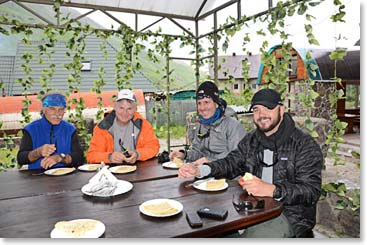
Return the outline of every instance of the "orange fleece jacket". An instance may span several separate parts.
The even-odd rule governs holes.
[[[107,129],[102,129],[100,126],[103,121],[107,120],[111,127],[115,117],[113,112],[101,121],[102,122],[95,126],[89,148],[86,154],[87,162],[90,163],[99,163],[102,161],[107,164],[109,164],[108,155],[114,151],[113,137]],[[135,112],[133,120],[142,119],[142,126],[139,134],[137,139],[136,150],[140,155],[139,161],[143,161],[147,160],[156,156],[159,151],[159,141],[156,136],[153,129],[152,125],[137,112]]]

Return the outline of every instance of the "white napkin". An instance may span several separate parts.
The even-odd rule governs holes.
[[[117,187],[118,179],[109,171],[107,166],[105,166],[90,179],[88,187],[86,191],[96,196],[109,196],[113,195],[114,192]]]
[[[101,170],[96,173],[89,181],[89,183],[97,183],[102,181],[106,181],[117,182],[117,178],[109,171],[107,166],[104,166]]]

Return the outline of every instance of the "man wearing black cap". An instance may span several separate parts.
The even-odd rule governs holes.
[[[201,163],[216,160],[225,157],[228,153],[236,148],[239,142],[244,136],[246,132],[241,124],[235,119],[229,116],[225,112],[226,108],[220,98],[218,88],[212,81],[205,81],[198,87],[196,95],[197,103],[197,108],[199,116],[199,121],[194,128],[193,139],[191,149],[184,152],[175,151],[170,154],[170,159],[177,157],[181,159],[184,159],[189,162]]]
[[[253,96],[250,108],[253,112],[253,119],[256,129],[248,133],[240,142],[237,149],[229,153],[225,158],[203,164],[198,167],[186,164],[179,169],[179,177],[204,177],[227,178],[232,179],[239,176],[238,182],[249,194],[261,197],[271,197],[282,202],[284,206],[284,212],[278,217],[270,220],[247,228],[241,237],[313,237],[312,230],[316,221],[316,205],[321,193],[321,172],[324,160],[320,147],[309,134],[295,127],[295,123],[289,114],[285,110],[280,95],[273,89],[262,89]],[[241,177],[250,172],[254,178],[248,180]]]

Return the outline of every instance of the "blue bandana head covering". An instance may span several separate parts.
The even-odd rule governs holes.
[[[42,104],[43,107],[48,107],[57,106],[66,108],[66,100],[65,96],[64,96],[60,94],[50,94],[43,99]]]

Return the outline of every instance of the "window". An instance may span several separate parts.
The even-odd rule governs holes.
[[[297,74],[297,56],[295,55],[296,56],[292,56],[290,67],[289,67],[291,71],[290,70],[289,75],[290,77],[295,76],[296,78]]]
[[[345,108],[348,109],[359,109],[360,107],[360,86],[357,84],[347,84],[346,87],[346,101]]]
[[[81,71],[91,71],[91,61],[84,61],[81,63],[82,65]]]
[[[239,88],[239,84],[237,83],[233,85],[233,89],[236,90],[240,89]]]

